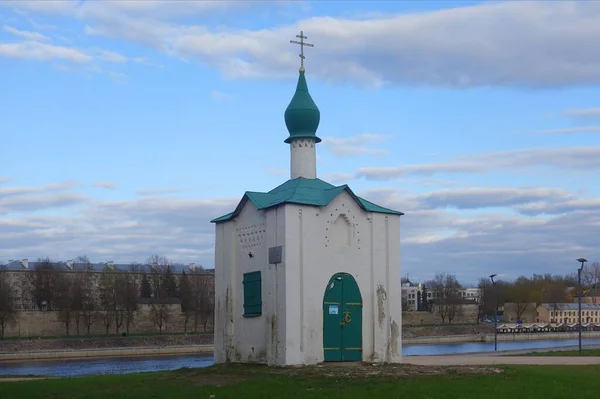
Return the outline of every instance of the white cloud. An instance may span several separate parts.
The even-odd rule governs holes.
[[[140,196],[152,196],[156,195],[167,194],[178,193],[184,191],[184,189],[182,188],[160,188],[156,189],[141,189],[136,191],[136,194]]]
[[[0,56],[12,58],[30,59],[42,61],[57,60],[65,60],[78,63],[83,63],[92,61],[93,57],[75,49],[61,46],[57,46],[33,41],[27,41],[18,43],[0,43]]]
[[[194,58],[219,68],[226,76],[248,78],[290,75],[297,65],[297,59],[285,37],[292,38],[302,28],[316,45],[307,60],[307,70],[326,79],[339,82],[352,81],[369,85],[396,84],[415,84],[454,87],[503,86],[547,87],[600,83],[600,54],[594,51],[600,30],[600,5],[594,2],[497,2],[425,12],[398,14],[351,19],[332,16],[315,17],[285,26],[256,30],[221,27],[213,32],[204,26],[170,22],[179,16],[243,10],[243,2],[184,2],[176,8],[169,2],[97,2],[85,1],[71,14],[88,23],[86,32],[134,41],[182,58]]]
[[[545,135],[556,134],[570,134],[575,133],[596,132],[600,132],[600,126],[574,126],[576,127],[561,128],[555,129],[551,129],[536,131],[522,132],[518,133],[537,134]]]
[[[265,9],[278,9],[290,2],[178,2],[175,6],[173,1],[120,1],[103,2],[87,1],[67,3],[35,2],[10,2],[11,6],[35,12],[62,13],[82,21],[88,34],[105,36],[135,42],[186,60],[193,59],[217,67],[226,77],[249,78],[275,78],[295,74],[298,60],[287,38],[294,38],[301,28],[315,45],[307,59],[307,71],[331,82],[350,82],[378,87],[387,84],[410,84],[447,87],[511,86],[516,87],[558,87],[600,83],[600,53],[594,51],[600,31],[600,5],[596,2],[493,2],[425,12],[365,15],[353,18],[330,15],[296,21],[292,24],[256,30],[221,26],[215,29],[182,21],[182,17],[209,15]],[[304,5],[292,3],[291,7],[300,8]]]
[[[323,180],[333,184],[344,184],[351,180],[354,180],[356,176],[354,174],[348,173],[328,173],[323,176]]]
[[[489,207],[507,207],[535,202],[543,200],[550,201],[568,200],[572,198],[572,194],[565,190],[560,189],[538,188],[523,188],[519,189],[511,188],[469,188],[465,189],[448,189],[435,191],[418,197],[420,207],[433,208],[437,208],[452,207],[460,209],[479,209]]]
[[[371,145],[377,143],[381,143],[389,139],[391,136],[387,135],[371,134],[361,134],[344,138],[328,137],[324,137],[323,142],[324,146],[335,155],[342,157],[352,157],[366,155],[370,155],[374,156],[379,155],[386,155],[389,151],[383,148],[372,148]]]
[[[48,37],[37,32],[24,31],[8,26],[3,26],[3,30],[18,36],[24,37],[25,39],[39,41],[43,41],[50,40]]]
[[[412,164],[394,167],[367,167],[359,168],[357,176],[375,180],[392,180],[402,177],[419,175],[428,176],[440,173],[480,173],[501,170],[521,170],[539,167],[548,167],[581,171],[594,171],[600,169],[600,146],[587,146],[585,147],[567,147],[522,149],[465,155],[458,157],[450,161],[421,164]]]
[[[569,109],[564,111],[564,114],[568,116],[584,118],[589,117],[600,117],[600,107],[594,107],[596,108],[574,109]]]
[[[105,51],[98,57],[101,59],[108,62],[120,63],[124,63],[128,61],[128,58],[118,53],[110,51]]]
[[[116,185],[113,183],[105,181],[97,181],[99,182],[94,182],[93,185],[94,187],[103,188],[107,189],[112,190],[116,189]]]
[[[600,223],[600,200],[549,188],[497,188],[473,190],[435,191],[422,195],[390,188],[364,190],[360,195],[379,204],[407,212],[401,223],[403,270],[419,277],[441,271],[458,272],[459,277],[473,282],[477,277],[501,270],[511,277],[524,272],[559,272],[574,254],[592,259],[600,258],[597,242],[597,233]],[[112,259],[119,262],[142,261],[153,253],[160,253],[180,262],[194,262],[213,267],[214,227],[209,221],[233,210],[240,198],[206,200],[173,198],[148,195],[133,200],[111,201],[92,200],[69,191],[77,185],[66,182],[12,191],[10,198],[0,193],[0,255],[0,259],[48,256],[55,259],[69,259],[84,253],[96,260]],[[438,209],[449,206],[464,208],[498,206],[508,210],[541,203],[547,206],[568,206],[556,214],[537,217],[527,213],[507,216],[506,212],[467,214],[454,210]],[[61,216],[49,216],[42,212],[53,207],[61,207]]]

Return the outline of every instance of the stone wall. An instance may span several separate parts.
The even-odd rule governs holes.
[[[537,322],[536,321],[537,312],[535,303],[529,303],[525,305],[525,310],[521,316],[521,320],[524,324]],[[504,314],[503,321],[507,323],[513,323],[517,322],[517,303],[505,303],[504,308]]]
[[[5,336],[62,336],[66,335],[65,323],[59,320],[59,312],[49,311],[26,311],[19,312],[16,322],[9,325]],[[157,332],[158,328],[150,318],[150,305],[141,305],[139,309],[135,314],[133,323],[130,327],[130,333],[144,333]],[[163,331],[172,332],[184,332],[184,322],[185,318],[180,309],[180,305],[172,305],[169,309],[171,316],[171,321],[165,326],[163,326]],[[97,335],[106,333],[106,328],[103,323],[102,319],[99,315],[96,320],[92,325],[90,329],[90,334]],[[69,335],[77,335],[76,322],[74,316],[71,321]],[[87,329],[82,320],[80,322],[80,335],[87,335]],[[187,331],[194,331],[194,321],[192,316],[188,322]],[[213,327],[213,320],[210,316],[207,326],[207,331],[212,331]],[[204,327],[199,320],[197,330],[201,332],[204,331]],[[115,328],[114,324],[110,327],[109,334],[115,334]],[[125,325],[123,324],[118,333],[125,332]]]
[[[411,311],[407,312],[403,312],[403,318],[402,316],[403,325],[412,325],[417,326],[422,324],[424,325],[441,324],[442,322],[441,318],[436,312],[418,311]],[[478,307],[474,303],[473,305],[463,305],[463,314],[452,321],[452,324],[463,323],[474,323],[477,321]]]

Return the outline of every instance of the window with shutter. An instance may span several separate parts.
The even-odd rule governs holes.
[[[244,317],[256,317],[262,315],[262,307],[261,274],[260,270],[255,272],[245,273],[243,276],[244,298]]]

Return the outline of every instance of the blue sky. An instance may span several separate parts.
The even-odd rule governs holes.
[[[425,280],[438,272],[453,272],[466,283],[495,272],[507,278],[538,272],[564,273],[575,270],[577,256],[600,261],[600,135],[600,54],[596,51],[600,30],[600,2],[484,2],[418,1],[370,2],[48,1],[4,1],[0,6],[0,126],[3,153],[0,174],[0,260],[47,256],[61,261],[85,254],[95,261],[142,261],[155,252],[181,263],[195,262],[212,268],[214,236],[210,219],[232,209],[245,190],[267,191],[289,177],[289,157],[283,113],[292,96],[297,78],[298,48],[288,43],[301,29],[315,47],[306,50],[307,81],[321,114],[318,176],[335,184],[347,183],[366,198],[406,212],[402,226],[403,275]]]

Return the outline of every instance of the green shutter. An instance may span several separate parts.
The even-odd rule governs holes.
[[[244,297],[244,317],[253,317],[260,316],[262,312],[262,306],[261,273],[259,270],[254,272],[246,273],[243,275]]]

